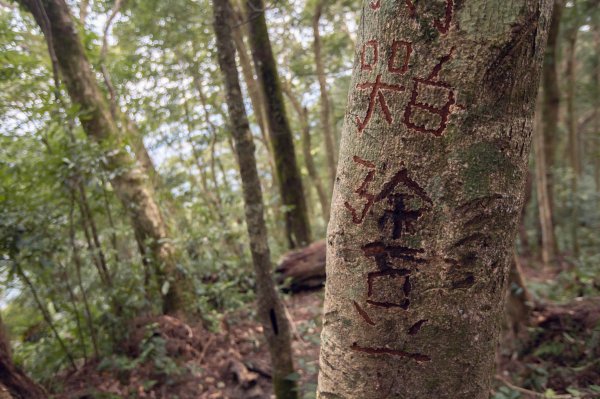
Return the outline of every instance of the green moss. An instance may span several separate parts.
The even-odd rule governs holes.
[[[516,169],[511,162],[502,152],[497,146],[489,142],[475,143],[462,152],[459,156],[460,161],[465,164],[465,168],[461,171],[461,175],[468,200],[490,194],[491,177],[504,179],[503,184],[510,183],[511,177]]]

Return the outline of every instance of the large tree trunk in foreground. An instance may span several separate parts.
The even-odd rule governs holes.
[[[488,399],[510,264],[523,199],[535,103],[551,8],[549,0],[433,2],[365,0],[357,53],[343,135],[327,245],[327,276],[318,391],[318,398]]]
[[[328,169],[331,187],[333,187],[336,172],[337,154],[335,146],[335,139],[330,107],[330,100],[328,92],[325,70],[323,62],[322,48],[319,25],[324,5],[324,0],[317,0],[312,21],[312,26],[314,39],[313,43],[316,71],[320,89],[320,116],[321,128],[323,132]]]
[[[0,320],[0,382],[15,399],[44,399],[48,397],[44,389],[33,381],[21,370],[13,364],[10,347],[10,343],[1,319]]]
[[[247,16],[250,33],[251,50],[261,87],[264,92],[268,129],[271,136],[271,143],[275,158],[276,168],[282,203],[285,208],[285,220],[287,237],[290,248],[301,247],[311,242],[311,236],[306,203],[300,173],[295,156],[293,137],[285,109],[281,87],[276,65],[271,46],[265,19],[265,8],[262,0],[247,0]]]
[[[241,175],[247,225],[256,279],[256,292],[259,318],[268,344],[271,357],[274,393],[278,399],[297,398],[296,383],[290,376],[294,371],[292,354],[290,329],[283,305],[277,293],[271,272],[271,264],[266,225],[264,219],[264,210],[261,186],[256,165],[255,149],[243,101],[235,58],[235,50],[230,27],[231,6],[228,0],[214,0],[214,23],[217,42],[219,64],[224,76],[228,109]]]
[[[137,165],[128,153],[120,147],[122,136],[118,133],[116,124],[91,69],[65,0],[19,0],[21,4],[31,12],[47,39],[51,56],[57,63],[72,102],[80,106],[82,111],[80,121],[86,134],[92,139],[113,150],[107,153],[107,169],[116,172],[111,180],[115,192],[129,213],[136,236],[143,242],[148,241],[159,284],[164,287],[168,283],[169,288],[163,299],[163,310],[167,313],[174,313],[180,310],[182,306],[179,278],[172,279],[177,273],[174,248],[169,239],[167,225],[164,221],[145,171]]]

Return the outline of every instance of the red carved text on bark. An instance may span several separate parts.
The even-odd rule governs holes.
[[[363,46],[361,54],[361,70],[366,71],[372,71],[374,66],[378,63],[378,52],[379,50],[377,41],[373,40],[366,42]],[[372,51],[372,56],[370,61],[369,58]]]
[[[454,89],[447,83],[439,80],[439,75],[442,69],[443,65],[451,59],[454,49],[452,49],[450,53],[440,59],[439,63],[435,65],[430,75],[425,78],[414,78],[413,88],[412,88],[410,100],[404,111],[403,123],[409,128],[419,132],[431,134],[438,137],[443,135],[447,127],[449,117],[452,111],[452,107],[456,105],[456,94]],[[420,98],[425,96],[425,100]],[[421,118],[417,118],[420,113]]]
[[[409,63],[412,52],[412,43],[405,41],[399,41],[395,40],[392,44],[390,57],[388,61],[388,69],[391,73],[398,74],[403,74],[407,72],[409,68]]]
[[[387,200],[393,207],[391,210],[385,211],[379,222],[384,225],[388,219],[392,220],[395,239],[403,235],[403,231],[414,231],[413,224],[421,215],[423,210],[410,210],[406,208],[405,200],[413,197],[417,197],[428,204],[432,205],[432,200],[421,186],[409,176],[408,171],[403,165],[389,181],[384,184],[379,192],[373,193],[369,191],[369,187],[376,175],[376,166],[371,162],[356,156],[352,160],[357,164],[363,166],[369,170],[359,187],[354,191],[362,199],[366,201],[362,207],[362,210],[358,210],[351,205],[347,200],[345,206],[351,214],[353,223],[358,224],[362,223],[374,204]],[[401,196],[394,194],[394,192],[400,186],[404,187],[412,193]]]
[[[387,103],[384,93],[385,91],[401,92],[405,90],[404,86],[384,83],[381,82],[381,74],[378,74],[376,78],[375,82],[367,82],[358,84],[357,88],[361,90],[371,90],[369,97],[369,104],[365,118],[361,121],[359,117],[356,118],[359,132],[362,133],[368,124],[372,117],[378,103],[379,104],[384,117],[388,124],[393,123],[393,118]]]

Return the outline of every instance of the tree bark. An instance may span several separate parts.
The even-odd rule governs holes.
[[[276,65],[271,46],[266,23],[264,5],[262,0],[247,0],[247,15],[250,33],[251,50],[261,87],[264,93],[267,118],[272,147],[275,158],[275,163],[282,202],[284,206],[286,231],[289,247],[294,248],[304,246],[311,242],[311,235],[306,203],[300,173],[296,159],[293,137],[286,114],[281,87]]]
[[[54,53],[68,92],[73,103],[81,107],[80,121],[84,130],[88,136],[112,151],[108,151],[106,166],[113,175],[111,182],[117,195],[129,212],[136,235],[144,241],[149,240],[155,270],[160,286],[169,288],[163,296],[163,312],[168,313],[175,313],[182,310],[183,303],[181,283],[184,279],[176,267],[175,250],[169,239],[168,229],[155,198],[154,192],[143,169],[137,166],[129,154],[121,148],[121,138],[106,101],[103,97],[86,56],[68,7],[64,0],[18,0],[22,5],[31,12],[47,38]]]
[[[283,305],[277,293],[271,272],[271,263],[266,224],[264,218],[264,209],[261,186],[256,165],[254,141],[251,134],[240,87],[235,57],[235,49],[231,34],[231,28],[229,24],[231,13],[231,7],[228,0],[214,0],[214,24],[217,42],[219,64],[225,79],[225,86],[230,122],[239,164],[245,207],[245,213],[256,280],[256,290],[258,314],[269,348],[272,365],[273,385],[275,394],[278,399],[297,398],[296,384],[290,376],[294,371],[292,354],[290,329]]]
[[[600,13],[596,13],[592,20],[592,24],[594,43],[594,47],[596,51],[595,64],[592,73],[593,93],[595,93],[594,100],[594,138],[593,143],[596,143],[591,147],[592,155],[592,159],[594,159],[594,176],[596,191],[600,192]]]
[[[569,27],[565,33],[567,43],[566,60],[566,69],[565,74],[567,79],[566,98],[568,138],[569,157],[569,161],[572,173],[570,184],[571,188],[572,205],[571,214],[571,237],[573,254],[577,259],[579,256],[578,224],[579,214],[578,193],[579,179],[582,173],[580,154],[580,143],[578,129],[577,116],[575,107],[577,62],[576,61],[576,51],[579,26],[579,18],[577,1],[573,0],[571,10],[572,16]]]
[[[564,8],[565,0],[554,0],[551,24],[549,30],[546,51],[544,58],[542,81],[543,90],[542,99],[542,131],[544,143],[545,159],[546,164],[544,170],[547,175],[546,182],[547,187],[546,190],[549,200],[551,222],[554,223],[554,184],[553,167],[555,162],[556,144],[559,134],[558,129],[560,110],[561,95],[558,80],[558,48],[559,42],[560,24]],[[557,242],[554,237],[547,241]],[[552,252],[557,252],[555,247]]]
[[[46,399],[48,395],[43,388],[32,380],[19,368],[13,363],[9,340],[3,323],[0,317],[0,383],[7,388],[12,397],[16,399]]]
[[[326,156],[331,187],[333,188],[336,173],[337,159],[337,152],[335,146],[335,141],[331,117],[330,104],[324,65],[323,64],[323,57],[321,49],[321,41],[319,25],[324,5],[324,0],[317,0],[312,21],[312,26],[314,38],[313,45],[315,60],[316,71],[320,89],[320,121],[324,139]]]
[[[540,98],[536,117],[536,121],[534,129],[534,140],[535,171],[537,198],[542,241],[541,248],[542,262],[547,267],[552,267],[556,258],[556,246],[553,222],[552,219],[552,209],[547,180],[549,175],[546,171],[547,167],[544,131],[543,130],[543,124],[541,120],[543,116],[541,100]]]
[[[508,276],[523,199],[536,98],[551,9],[550,0],[431,2],[365,0],[346,117],[327,239],[327,276],[317,398],[487,399],[489,395]]]

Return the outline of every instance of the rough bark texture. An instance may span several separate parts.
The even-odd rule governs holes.
[[[342,142],[327,241],[327,277],[318,392],[318,398],[488,399],[512,251],[523,200],[536,96],[551,10],[550,0],[525,0],[502,2],[488,0],[420,2],[413,1],[365,0]]]
[[[283,305],[277,293],[271,271],[271,264],[261,187],[255,160],[255,149],[243,101],[235,58],[235,49],[229,24],[231,13],[229,0],[214,0],[214,23],[217,41],[219,64],[225,79],[226,96],[233,136],[238,159],[242,183],[246,219],[256,280],[256,290],[258,314],[268,344],[271,357],[274,393],[278,399],[297,398],[296,383],[289,377],[294,371],[292,354],[290,329]]]
[[[265,96],[265,106],[272,147],[274,153],[276,168],[282,203],[285,208],[285,220],[287,237],[290,248],[300,247],[309,244],[311,235],[306,203],[301,178],[296,159],[293,137],[286,114],[280,82],[271,46],[265,19],[265,8],[262,0],[248,0],[246,4],[252,54],[259,81]]]
[[[324,140],[328,169],[330,180],[330,184],[333,185],[336,171],[337,153],[334,142],[335,142],[331,117],[330,103],[323,59],[319,25],[324,5],[324,0],[317,0],[313,17],[312,24],[314,40],[313,45],[315,60],[316,71],[320,89],[320,122]]]
[[[163,218],[144,169],[137,166],[128,153],[120,149],[121,136],[91,69],[65,0],[20,0],[21,4],[31,12],[47,38],[54,53],[68,92],[73,103],[81,106],[80,121],[87,135],[109,149],[117,149],[107,153],[107,168],[112,171],[120,171],[110,180],[116,194],[129,212],[136,235],[143,241],[149,241],[153,263],[161,286],[173,276],[169,289],[163,300],[163,310],[168,313],[174,313],[181,309],[182,299],[178,282],[184,280],[176,277],[177,273],[174,249],[168,238],[167,226]]]
[[[0,383],[6,388],[13,398],[18,399],[46,399],[48,396],[44,389],[33,381],[21,370],[13,364],[10,347],[10,343],[1,319],[0,320]]]

